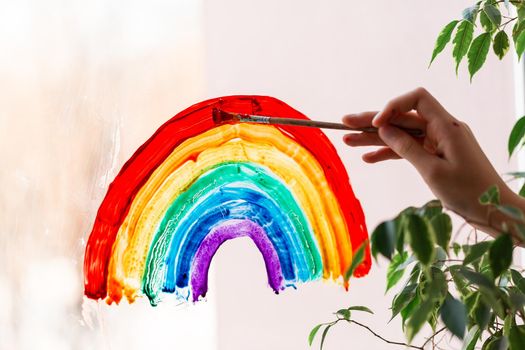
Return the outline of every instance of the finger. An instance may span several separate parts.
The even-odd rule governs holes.
[[[347,134],[343,137],[343,141],[350,146],[384,146],[385,144],[381,139],[377,133],[370,133],[364,132],[362,133],[353,133]]]
[[[427,91],[423,88],[418,88],[414,90],[395,98],[388,102],[384,108],[377,114],[372,123],[374,126],[379,127],[387,124],[392,117],[409,112],[409,111],[416,110],[419,116],[427,121],[437,118],[446,118],[448,114],[438,101]]]
[[[353,147],[358,146],[386,146],[385,142],[381,139],[378,133],[368,132],[363,132],[359,133],[350,133],[343,136],[343,141],[348,145]],[[425,150],[430,153],[435,153],[435,146],[432,141],[427,138],[417,138],[415,141],[422,145]]]
[[[413,164],[420,173],[425,173],[427,169],[432,168],[432,163],[437,160],[423,148],[424,147],[412,137],[405,132],[398,128],[390,125],[386,125],[379,128],[379,135],[384,142],[399,156],[406,159]]]
[[[409,128],[420,129],[424,129],[426,126],[426,121],[420,117],[414,112],[408,112],[394,116],[390,119],[390,123],[399,126]],[[374,117],[380,112],[374,111],[372,112],[364,112],[356,114],[352,114],[344,116],[342,120],[345,125],[356,128],[359,128],[372,126],[372,122]]]
[[[398,155],[388,147],[384,147],[375,151],[366,153],[362,156],[362,158],[365,162],[370,163],[375,163],[387,160],[400,159],[402,158]]]
[[[343,123],[348,126],[357,128],[362,127],[368,127],[372,125],[372,121],[374,117],[378,112],[379,111],[366,111],[368,112],[364,112],[353,114],[345,115],[342,120]]]

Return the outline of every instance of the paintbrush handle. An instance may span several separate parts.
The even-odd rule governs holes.
[[[306,119],[284,118],[279,118],[269,117],[269,124],[291,125],[298,126],[312,127],[332,129],[341,130],[355,130],[355,128],[352,128],[341,123],[308,120]],[[365,129],[370,129],[369,131],[373,132],[372,127]],[[364,129],[359,131],[365,131]]]
[[[318,121],[310,120],[306,119],[286,118],[269,117],[265,116],[248,115],[244,117],[240,115],[242,122],[251,122],[278,125],[285,125],[309,127],[354,131],[358,131],[372,133],[377,133],[378,129],[375,127],[366,127],[358,128],[350,127],[341,123]],[[423,137],[424,133],[422,130],[418,129],[399,127],[404,131],[415,137]]]
[[[275,125],[285,125],[302,126],[314,128],[342,130],[368,132],[377,132],[377,128],[372,126],[360,128],[355,128],[339,123],[325,122],[307,119],[285,118],[270,117],[262,115],[257,115],[222,112],[230,116],[234,116],[242,123],[270,124]],[[414,137],[421,137],[425,136],[425,131],[418,129],[406,128],[399,126],[398,127]]]

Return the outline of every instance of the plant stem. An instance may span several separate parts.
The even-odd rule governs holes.
[[[501,24],[498,28],[498,29],[503,27],[502,31],[503,30],[504,30],[507,24],[508,24],[517,19],[517,17],[512,17],[514,18],[508,17],[511,18],[507,21]]]
[[[369,327],[365,325],[354,320],[348,320],[348,322],[353,323],[367,330],[376,337],[389,344],[394,345],[403,346],[415,349],[424,350],[424,347],[422,347],[416,346],[401,342],[392,341],[385,338],[378,334]]]
[[[443,263],[458,262],[462,262],[465,260],[457,259],[443,259],[441,260],[436,260],[435,262],[439,263]]]
[[[426,344],[432,340],[440,333],[445,330],[446,330],[446,327],[444,327],[440,329],[436,332],[430,337],[425,341],[421,347],[422,348],[424,348]]]

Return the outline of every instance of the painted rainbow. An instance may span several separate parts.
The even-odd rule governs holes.
[[[232,112],[307,119],[304,115],[277,99],[260,96],[228,96],[201,102],[178,114],[162,126],[125,164],[110,186],[100,207],[86,246],[84,266],[85,296],[94,299],[106,299],[107,303],[118,302],[125,296],[130,303],[144,293],[155,306],[160,300],[162,293],[175,293],[178,298],[197,301],[206,295],[208,288],[208,272],[212,258],[223,242],[240,237],[249,237],[261,252],[266,268],[270,287],[277,293],[289,286],[322,278],[342,281],[344,273],[351,264],[353,253],[368,237],[363,213],[350,185],[348,175],[333,145],[319,129],[288,126],[276,126],[245,124],[215,125],[211,114],[214,108]],[[365,259],[353,274],[358,277],[367,274],[371,266],[370,253],[367,246]]]

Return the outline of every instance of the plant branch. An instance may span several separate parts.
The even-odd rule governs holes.
[[[509,19],[505,22],[501,24],[498,28],[499,30],[499,28],[503,28],[503,30],[505,29],[506,25],[512,22],[518,18],[519,17],[508,17]]]
[[[368,326],[358,322],[354,320],[348,320],[348,322],[353,323],[367,330],[376,337],[389,344],[394,345],[403,346],[415,349],[424,350],[424,347],[422,347],[416,346],[401,342],[392,341],[385,338],[378,334],[369,327]]]
[[[441,263],[446,263],[457,262],[461,262],[461,263],[465,260],[461,259],[440,259],[442,260],[437,260],[434,262]]]
[[[444,327],[440,329],[436,332],[430,337],[425,341],[421,347],[422,348],[424,348],[430,341],[434,339],[437,335],[447,329],[445,328],[447,327]]]

